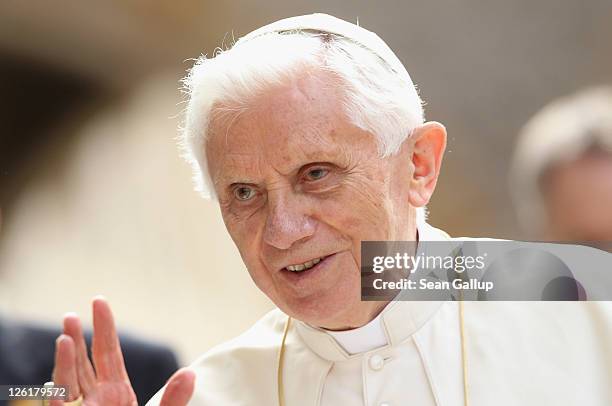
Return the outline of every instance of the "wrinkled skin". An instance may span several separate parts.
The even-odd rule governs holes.
[[[268,90],[250,103],[250,108],[230,120],[218,118],[212,122],[211,135],[206,147],[207,159],[226,226],[256,284],[284,312],[311,325],[340,330],[364,325],[378,314],[386,302],[360,302],[360,244],[362,240],[416,240],[415,208],[427,204],[436,185],[446,141],[445,128],[437,123],[427,123],[414,130],[395,156],[380,158],[374,136],[352,125],[342,112],[340,101],[342,96],[335,80],[320,73],[304,73],[290,82]],[[93,366],[88,358],[79,320],[75,315],[65,316],[64,333],[57,341],[54,382],[71,387],[71,400],[83,394],[85,406],[135,406],[136,400],[126,372],[110,308],[104,299],[94,300],[94,321]],[[185,406],[194,392],[195,376],[191,370],[181,369],[169,379],[160,406]],[[305,262],[320,257],[327,257],[315,267],[299,275],[286,271],[286,266]],[[54,401],[53,406],[61,406],[63,401]]]
[[[226,226],[257,286],[284,312],[311,325],[337,330],[359,327],[372,319],[387,304],[383,302],[360,302],[360,245],[362,240],[416,240],[415,209],[427,203],[435,187],[446,138],[444,127],[436,123],[428,123],[417,129],[394,156],[381,158],[374,136],[350,123],[342,112],[342,94],[336,79],[322,72],[305,71],[290,82],[268,90],[249,103],[249,107],[237,116],[213,119],[206,151],[209,168]],[[325,267],[299,275],[289,272],[285,267],[326,256]]]

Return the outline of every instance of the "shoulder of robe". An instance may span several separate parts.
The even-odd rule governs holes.
[[[287,316],[278,309],[274,309],[268,313],[259,320],[250,328],[240,335],[226,342],[214,347],[199,358],[191,365],[196,371],[200,369],[204,370],[214,368],[218,365],[219,360],[223,360],[222,364],[224,368],[229,367],[228,360],[243,364],[250,364],[252,360],[260,360],[271,357],[275,361],[280,344]]]
[[[277,398],[276,392],[277,372],[276,368],[278,353],[287,316],[279,310],[275,309],[269,312],[244,333],[226,342],[212,348],[189,366],[196,374],[196,388],[189,406],[201,406],[235,404],[263,404]],[[158,406],[164,387],[147,404],[147,406]]]

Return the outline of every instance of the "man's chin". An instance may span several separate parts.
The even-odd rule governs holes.
[[[347,306],[350,302],[349,298],[343,300],[336,294],[332,294],[327,297],[305,298],[295,299],[285,308],[278,306],[292,317],[312,326],[333,330],[339,330],[346,329],[357,321],[352,319],[357,312],[352,311],[360,304],[352,304]],[[351,315],[351,317],[346,316]]]

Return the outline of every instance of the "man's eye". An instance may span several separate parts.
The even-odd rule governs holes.
[[[317,168],[315,169],[309,170],[307,173],[307,179],[315,181],[324,178],[329,172],[329,170],[322,168]]]
[[[245,186],[241,186],[234,189],[234,194],[236,198],[237,199],[241,201],[247,201],[251,199],[255,194],[255,190],[251,187]]]

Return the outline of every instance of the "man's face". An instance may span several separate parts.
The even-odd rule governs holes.
[[[280,308],[289,315],[314,325],[335,329],[343,329],[358,326],[370,320],[384,304],[360,301],[360,244],[362,240],[415,240],[414,209],[410,206],[408,195],[413,169],[409,141],[405,142],[400,152],[389,158],[380,158],[374,136],[356,127],[345,118],[341,104],[343,95],[332,78],[319,74],[301,75],[288,84],[270,89],[249,104],[250,108],[236,117],[213,120],[206,151],[211,175],[219,198],[222,215],[227,228],[256,284]]]
[[[612,154],[595,150],[587,153],[575,160],[557,165],[549,170],[544,179],[543,190],[546,207],[549,217],[548,238],[555,240],[580,241],[612,241]]]

